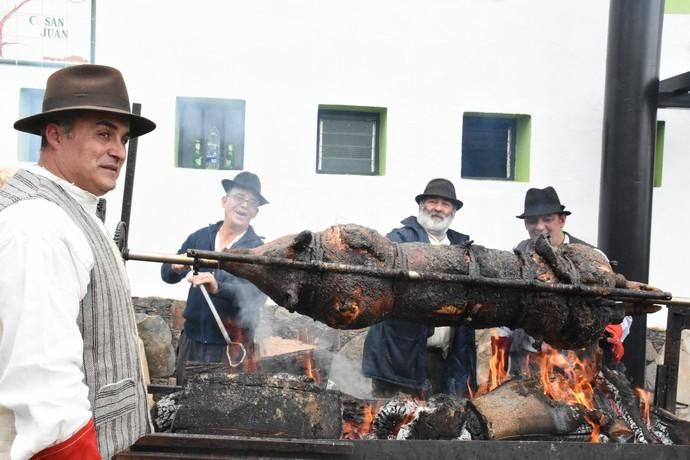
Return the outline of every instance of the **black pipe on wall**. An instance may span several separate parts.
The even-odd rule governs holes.
[[[619,262],[616,271],[633,280],[648,282],[651,222],[653,173],[657,112],[660,52],[664,5],[664,0],[610,0],[603,128],[603,143],[599,214],[598,245],[611,259]],[[631,333],[625,342],[625,363],[634,385],[644,387],[646,339],[646,316],[638,316],[633,319]]]

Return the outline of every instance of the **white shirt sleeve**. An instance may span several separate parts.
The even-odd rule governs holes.
[[[633,320],[632,316],[625,316],[622,322],[621,321],[622,330],[622,334],[621,341],[623,341],[626,339],[630,332],[631,327]]]
[[[17,203],[0,212],[0,323],[0,404],[14,413],[17,434],[11,449],[12,458],[22,459],[69,438],[92,418],[83,371],[83,340],[76,321],[79,313],[79,304],[86,292],[93,264],[93,255],[83,233],[58,205],[40,199],[34,199]]]

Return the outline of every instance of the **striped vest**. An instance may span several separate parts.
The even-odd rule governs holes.
[[[97,429],[99,449],[105,459],[128,447],[149,430],[149,422],[146,395],[138,349],[136,324],[127,279],[121,264],[112,248],[112,243],[95,221],[82,207],[58,185],[53,181],[20,169],[0,190],[0,211],[22,200],[43,199],[59,205],[83,232],[94,256],[94,264],[86,294],[80,303],[80,310],[77,320],[83,339],[83,369],[94,419]]]

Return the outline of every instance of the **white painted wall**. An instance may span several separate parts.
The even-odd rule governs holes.
[[[253,226],[269,240],[305,229],[321,230],[332,224],[354,222],[386,232],[416,210],[414,198],[431,178],[441,176],[452,179],[465,206],[458,214],[454,227],[486,246],[510,250],[526,233],[518,218],[527,188],[554,185],[567,208],[573,211],[566,228],[579,237],[596,244],[608,9],[608,2],[596,0],[573,2],[545,0],[347,0],[256,0],[250,1],[146,2],[130,0],[101,0],[97,2],[96,63],[116,66],[125,74],[132,100],[143,104],[144,114],[158,123],[158,129],[140,139],[130,238],[131,250],[174,253],[189,232],[220,218],[221,179],[237,173],[174,168],[175,98],[179,96],[242,99],[246,101],[245,169],[260,174],[269,205],[263,207]],[[661,110],[659,117],[667,122],[663,187],[655,189],[650,282],[677,295],[690,296],[683,261],[690,253],[690,243],[682,232],[690,226],[685,200],[690,190],[685,174],[690,164],[690,110]],[[317,107],[320,103],[387,107],[388,115],[386,175],[381,177],[318,175],[314,172]],[[519,113],[532,115],[531,172],[529,184],[460,179],[461,114],[468,111]],[[0,166],[16,165],[16,135],[11,125],[17,117],[19,87],[41,87],[53,69],[4,65],[0,67],[0,134],[3,144]],[[661,78],[690,70],[690,15],[665,15]],[[155,263],[129,262],[128,267],[134,296],[155,295],[185,298],[187,286],[162,284]],[[119,188],[108,196],[108,226],[113,229],[120,215],[123,179]],[[663,314],[650,318],[649,325],[666,325]]]

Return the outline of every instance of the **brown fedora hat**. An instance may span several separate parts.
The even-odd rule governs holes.
[[[43,127],[57,114],[68,111],[83,110],[90,110],[115,113],[126,115],[129,119],[131,137],[137,137],[154,130],[156,126],[154,122],[131,112],[128,94],[124,79],[119,70],[107,66],[87,64],[63,68],[50,75],[47,81],[42,107],[42,112],[16,121],[14,125],[15,129],[32,134],[41,135]]]
[[[416,196],[415,201],[419,204],[424,199],[431,197],[440,197],[448,200],[452,202],[458,211],[463,206],[463,202],[457,199],[454,185],[449,180],[441,178],[437,178],[431,180],[427,185],[423,193]]]
[[[572,212],[565,210],[565,205],[562,205],[556,192],[552,185],[543,189],[531,188],[526,192],[524,207],[524,213],[515,217],[522,219],[530,217],[544,216],[554,214],[570,215]]]

